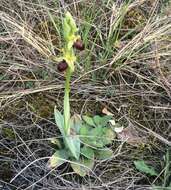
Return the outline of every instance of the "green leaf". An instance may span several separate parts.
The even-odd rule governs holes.
[[[82,121],[80,115],[76,114],[75,114],[71,117],[70,122],[71,129],[72,129],[74,133],[79,134],[80,129],[82,125]]]
[[[87,158],[90,159],[94,159],[94,150],[92,148],[85,146],[84,145],[82,149],[81,147],[81,154]]]
[[[79,131],[80,136],[84,136],[82,137],[87,136],[88,136],[90,128],[90,127],[86,125],[82,125]]]
[[[108,115],[101,117],[98,115],[97,115],[93,117],[94,122],[97,126],[101,126],[105,127],[109,121],[109,120],[113,119],[111,118],[113,117]]]
[[[81,119],[79,115],[75,114],[75,115],[71,117],[70,122],[70,134],[67,136],[65,136],[65,141],[67,146],[71,152],[74,158],[78,160],[80,155],[80,146],[79,131],[82,123]]]
[[[139,171],[150,175],[151,176],[157,176],[158,175],[154,168],[150,166],[149,166],[142,160],[137,160],[139,161],[134,161],[134,164],[137,170],[139,170]]]
[[[106,145],[111,144],[114,139],[115,139],[116,135],[114,131],[110,128],[105,127],[104,129],[103,127],[104,136],[103,134],[102,140],[104,145]]]
[[[89,171],[93,169],[94,164],[94,160],[86,159],[82,158],[81,160],[76,162],[72,163],[71,164],[72,169],[79,175],[83,177],[88,174]]]
[[[87,125],[82,125],[79,132],[80,137],[80,141],[81,139],[82,143],[89,144],[90,140],[89,133],[91,131],[91,127]]]
[[[88,125],[96,127],[96,126],[92,117],[87,116],[83,116],[83,119]]]
[[[89,144],[95,147],[102,148],[103,146],[103,140],[102,142],[103,136],[103,132],[102,127],[97,127],[91,130],[91,135],[90,139]]]
[[[101,148],[103,147],[103,143],[102,138],[103,132],[102,127],[100,127],[90,128],[90,127],[86,129],[87,128],[83,127],[81,133],[81,140],[86,144],[95,148],[97,148],[95,147]],[[82,137],[82,135],[83,133],[84,136]]]
[[[98,115],[97,115],[93,117],[93,120],[97,127],[98,126],[101,124],[102,117],[101,117]]]
[[[66,136],[65,138],[65,141],[67,146],[71,152],[73,156],[76,160],[79,160],[80,152],[80,140],[78,136],[74,135],[70,136]]]
[[[69,156],[68,155],[67,151],[65,150],[57,150],[51,157],[48,162],[48,167],[51,168],[57,167],[61,165],[67,161],[66,158],[67,160]]]
[[[107,125],[109,121],[113,119],[113,116],[109,115],[105,115],[107,116],[103,116],[102,119],[101,124],[102,126],[106,126]]]
[[[82,126],[80,130],[81,141],[82,141],[86,144],[95,148],[102,148],[106,145],[111,144],[115,137],[116,137],[115,132],[110,128],[104,127],[98,126],[100,127],[91,128],[88,126]]]
[[[107,148],[104,149],[100,150],[97,150],[96,153],[96,158],[100,160],[104,160],[112,158],[113,154],[113,151],[111,149]]]
[[[54,109],[55,120],[56,124],[60,131],[62,135],[65,135],[64,126],[64,118],[62,114],[56,109],[56,105]]]

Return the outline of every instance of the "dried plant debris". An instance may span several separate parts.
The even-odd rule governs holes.
[[[164,162],[170,163],[170,157],[163,158],[171,144],[171,130],[170,125],[171,111],[171,37],[170,0],[164,0],[83,0],[48,0],[44,1],[36,0],[0,0],[0,120],[1,124],[0,135],[0,189],[5,190],[57,190],[82,190],[126,190],[141,190],[162,189],[170,187],[170,170]],[[74,71],[71,81],[70,97],[71,107],[71,117],[77,113],[81,115],[82,124],[79,131],[79,125],[75,119],[71,122],[72,126],[69,131],[69,137],[62,131],[64,105],[63,107],[64,85],[67,69]],[[66,10],[70,12],[79,29],[74,39],[72,34],[75,29],[72,19],[67,20],[65,34],[63,35],[62,19]],[[55,105],[61,113],[56,124],[53,109]],[[75,51],[75,56],[71,52],[67,53],[65,48]],[[133,161],[141,161],[136,169]],[[157,177],[154,171],[150,171],[152,165],[157,173]],[[78,152],[81,159],[76,160]],[[65,41],[70,41],[67,48]],[[146,144],[142,148],[141,143]]]
[[[122,141],[122,142],[126,142],[131,145],[135,146],[140,145],[146,142],[146,138],[145,137],[141,137],[135,127],[127,127],[125,128],[120,132],[117,133],[118,139]]]

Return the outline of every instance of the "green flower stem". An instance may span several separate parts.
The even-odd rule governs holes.
[[[69,101],[70,87],[71,71],[69,67],[66,72],[66,76],[65,87],[64,104],[64,123],[66,135],[69,135],[70,133],[70,103]]]

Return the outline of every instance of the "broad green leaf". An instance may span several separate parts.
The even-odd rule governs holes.
[[[106,126],[107,125],[109,121],[113,119],[113,116],[109,115],[105,115],[107,116],[103,116],[102,119],[101,124],[102,126]]]
[[[158,175],[154,168],[152,166],[148,166],[143,160],[137,160],[139,161],[134,161],[134,164],[137,170],[139,170],[139,171],[150,175],[151,176],[157,176]]]
[[[71,163],[71,166],[74,171],[79,175],[83,177],[88,174],[89,171],[93,169],[94,164],[94,160],[86,159],[81,159],[81,160],[74,163]]]
[[[112,158],[113,154],[113,151],[111,149],[107,148],[99,150],[96,151],[96,158],[100,160],[104,160]]]
[[[83,116],[83,119],[88,125],[96,127],[96,126],[92,117],[87,116]]]
[[[89,138],[89,145],[91,145],[95,147],[102,148],[104,146],[103,143],[102,138],[103,140],[103,128],[101,127],[95,127],[97,128],[93,128],[90,133],[91,135]]]
[[[101,124],[102,117],[101,117],[98,115],[97,115],[93,117],[93,120],[97,127],[98,126]]]
[[[81,140],[82,141],[86,144],[95,148],[102,148],[106,145],[111,144],[115,137],[116,136],[114,132],[111,128],[104,127],[98,126],[100,127],[91,128],[86,126],[82,126],[80,130]]]
[[[103,137],[101,136],[103,133],[103,129],[100,125],[100,127],[96,127],[91,130],[91,135],[94,137],[99,138]]]
[[[51,157],[48,162],[48,167],[51,168],[57,167],[61,165],[67,161],[66,159],[68,159],[68,154],[66,150],[57,150]]]
[[[80,129],[82,125],[82,121],[80,115],[76,114],[75,114],[71,117],[70,122],[71,129],[73,129],[74,131],[74,133],[79,134]]]
[[[83,137],[86,136],[87,137],[89,133],[90,129],[90,127],[86,125],[82,125],[79,131],[80,136],[82,137],[83,135]]]
[[[101,117],[98,115],[97,115],[93,117],[94,122],[97,126],[101,126],[105,127],[109,121],[109,120],[113,119],[111,118],[113,117],[108,115]]]
[[[54,109],[55,120],[56,124],[60,131],[62,135],[65,135],[64,126],[64,118],[62,114],[56,109],[56,105]]]
[[[75,115],[71,117],[70,122],[70,133],[69,135],[65,137],[65,141],[67,146],[71,152],[74,158],[75,157],[78,161],[80,154],[80,146],[79,131],[82,123],[81,119],[79,115],[75,114]]]
[[[104,127],[103,130],[104,133],[102,139],[104,145],[106,145],[111,144],[114,139],[115,139],[116,135],[114,131],[110,128]]]
[[[91,148],[87,146],[83,146],[85,147],[81,148],[81,154],[87,158],[90,159],[94,159],[94,150]]]
[[[67,136],[65,137],[65,141],[67,146],[71,152],[73,157],[77,160],[79,160],[80,154],[80,140],[78,136],[77,135],[73,135],[71,136]]]
[[[83,124],[85,125],[82,125],[79,132],[80,138],[80,140],[83,142],[81,143],[89,144],[90,140],[89,133],[91,131],[91,127],[87,125]]]
[[[98,127],[92,128],[88,126],[82,126],[80,132],[81,137],[81,141],[82,141],[86,144],[84,145],[88,145],[91,146],[95,148],[97,147],[102,148],[103,146],[102,138],[103,132],[103,131],[101,127]]]

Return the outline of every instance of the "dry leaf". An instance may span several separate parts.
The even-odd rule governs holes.
[[[127,142],[129,144],[136,146],[142,144],[144,142],[144,138],[139,136],[138,131],[133,127],[127,127],[123,129],[122,132],[117,133],[118,138],[122,141]]]
[[[107,110],[108,109],[104,107],[102,111],[102,113],[108,115],[112,115],[113,117],[113,114]]]
[[[116,125],[115,120],[109,120],[109,121],[113,127],[114,126]]]
[[[121,133],[124,129],[124,127],[122,126],[118,126],[120,127],[114,127],[114,131],[117,133]]]
[[[108,109],[104,107],[102,111],[102,113],[110,116],[111,116],[115,115],[113,114],[107,110]],[[114,126],[116,125],[115,120],[109,120],[109,121],[113,127]]]

